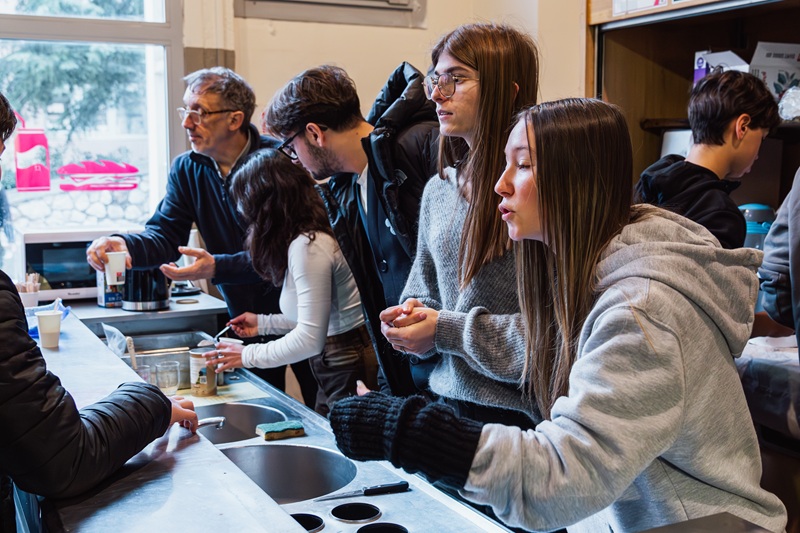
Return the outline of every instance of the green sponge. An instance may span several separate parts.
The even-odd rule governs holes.
[[[302,421],[298,420],[287,420],[278,422],[260,424],[256,426],[256,434],[264,437],[265,440],[276,440],[300,436],[305,434]]]

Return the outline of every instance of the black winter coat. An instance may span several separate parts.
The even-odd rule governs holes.
[[[325,204],[335,236],[352,272],[361,296],[365,316],[386,383],[394,395],[406,395],[419,392],[412,379],[408,358],[394,351],[380,332],[379,313],[390,305],[397,305],[409,273],[416,247],[418,214],[423,190],[429,178],[435,174],[438,154],[438,121],[433,103],[425,97],[422,81],[423,74],[405,61],[392,74],[379,94],[366,120],[376,128],[361,142],[368,157],[369,171],[368,225],[364,225],[361,217],[357,183],[358,175],[340,174],[333,176],[329,182],[317,186]],[[413,371],[428,374],[427,368],[415,366]]]
[[[79,411],[72,397],[62,386],[59,379],[48,371],[40,350],[35,341],[29,336],[23,307],[14,284],[4,272],[0,271],[0,395],[0,502],[0,531],[14,531],[14,509],[8,479],[26,492],[53,498],[71,497],[90,489],[119,468],[130,458],[167,430],[171,416],[171,402],[153,385],[142,383],[125,383],[104,399]]]

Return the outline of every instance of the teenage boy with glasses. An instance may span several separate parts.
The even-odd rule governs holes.
[[[362,116],[355,84],[343,69],[327,65],[307,70],[294,78],[276,94],[264,113],[264,129],[285,140],[279,148],[284,155],[299,162],[318,180],[332,179],[318,185],[337,239],[358,286],[366,319],[381,367],[382,389],[399,396],[426,390],[430,365],[418,365],[394,351],[380,332],[379,312],[388,305],[397,304],[415,253],[419,204],[425,184],[435,172],[438,132],[435,105],[425,97],[422,72],[404,62],[391,75],[366,119]]]
[[[250,121],[255,107],[255,93],[244,79],[229,69],[220,66],[195,72],[183,78],[187,84],[183,105],[178,112],[191,143],[192,150],[178,156],[174,161],[168,177],[167,192],[141,234],[100,237],[87,248],[87,260],[96,269],[102,271],[109,251],[128,251],[127,265],[139,268],[160,266],[165,275],[174,280],[211,279],[225,299],[230,315],[234,317],[248,311],[263,314],[280,313],[278,302],[280,292],[259,277],[252,268],[249,255],[244,249],[246,225],[240,218],[229,194],[230,179],[248,155],[260,149],[279,145],[275,139],[261,135]],[[300,383],[305,402],[313,407],[316,395],[316,384],[306,361],[291,365]],[[274,369],[255,371],[258,375],[283,390],[285,385],[285,366]],[[186,247],[193,224],[197,226],[208,250]],[[177,267],[174,262],[182,254],[194,257],[195,261],[191,266]],[[270,340],[257,337],[251,340],[263,342]]]

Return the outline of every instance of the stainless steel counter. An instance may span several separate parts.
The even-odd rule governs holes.
[[[175,426],[133,458],[116,474],[91,493],[70,501],[44,502],[43,512],[46,522],[55,529],[86,532],[127,531],[237,531],[304,532],[288,513],[314,513],[325,521],[324,533],[355,533],[363,524],[352,524],[335,519],[330,512],[336,505],[355,501],[368,502],[378,506],[383,513],[379,521],[402,524],[412,532],[435,531],[439,532],[508,531],[479,513],[446,495],[419,478],[393,468],[387,463],[358,463],[355,477],[342,491],[404,479],[410,483],[411,490],[404,493],[321,502],[305,500],[280,506],[228,459],[222,450],[235,446],[248,445],[268,446],[283,445],[315,446],[335,450],[335,444],[327,420],[268,385],[255,381],[265,393],[264,398],[247,401],[274,406],[293,418],[302,418],[307,433],[305,437],[271,443],[257,437],[216,447],[204,437]],[[49,369],[59,376],[80,407],[103,398],[121,382],[137,380],[138,376],[116,356],[72,314],[63,323],[59,349],[43,351]],[[247,379],[250,372],[241,372]]]
[[[60,523],[64,530],[85,532],[158,531],[254,531],[300,533],[304,531],[290,516],[207,440],[184,429],[175,426],[127,463],[120,472],[105,483],[96,492],[74,500],[48,503],[46,520],[50,523]],[[95,402],[110,393],[122,382],[139,380],[138,376],[114,354],[73,315],[64,320],[58,350],[42,349],[49,369],[60,377],[65,388],[70,391],[79,407]]]
[[[365,523],[347,523],[336,519],[331,511],[342,504],[363,503],[372,504],[380,509],[381,515],[377,522],[398,524],[413,532],[461,533],[466,532],[508,532],[509,530],[439,490],[421,478],[395,468],[388,462],[355,462],[357,473],[351,482],[337,490],[333,494],[404,480],[408,481],[410,488],[408,492],[370,496],[360,496],[317,502],[311,499],[283,504],[282,508],[290,514],[303,513],[312,514],[322,519],[325,525],[321,532],[356,533]],[[269,397],[239,402],[274,407],[294,418],[302,420],[306,436],[267,443],[259,437],[232,443],[218,445],[222,450],[246,446],[281,446],[285,445],[317,447],[337,451],[328,420],[265,383]]]
[[[228,314],[226,302],[203,293],[195,295],[170,298],[170,308],[159,311],[127,311],[120,308],[104,308],[98,306],[95,299],[85,300],[66,301],[64,305],[70,305],[74,314],[96,335],[103,335],[101,323],[112,325],[120,329],[127,335],[195,330],[204,331],[213,335],[218,329],[218,316],[227,319]]]

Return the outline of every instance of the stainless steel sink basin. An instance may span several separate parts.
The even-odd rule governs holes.
[[[345,486],[355,478],[358,469],[354,463],[339,453],[322,448],[308,446],[281,444],[268,444],[225,448],[221,451],[274,500],[281,505],[306,500],[328,494]]]
[[[155,372],[156,364],[165,361],[176,361],[180,362],[179,379],[179,388],[184,389],[192,387],[189,380],[190,362],[189,349],[196,347],[201,341],[212,338],[203,332],[194,331],[187,332],[165,333],[132,336],[138,365],[151,365],[151,383],[155,384]],[[120,357],[128,366],[132,366],[129,353],[127,351]]]
[[[220,428],[212,426],[203,427],[198,430],[214,444],[222,444],[239,441],[256,437],[256,428],[258,424],[282,421],[286,420],[286,416],[280,411],[272,407],[251,404],[237,403],[228,403],[197,407],[196,411],[199,419],[222,416],[226,419],[224,425]]]

